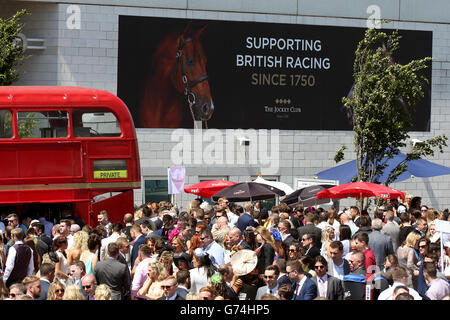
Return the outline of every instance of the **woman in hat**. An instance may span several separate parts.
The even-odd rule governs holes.
[[[190,270],[191,288],[191,293],[198,293],[202,287],[208,286],[209,280],[213,275],[215,273],[215,269],[209,257],[209,255],[200,248],[198,248],[194,251],[193,258],[193,262],[194,268]]]
[[[264,274],[264,271],[267,266],[272,264],[275,256],[276,249],[274,240],[270,231],[262,226],[258,226],[255,231],[256,236],[256,240],[258,244],[258,248],[254,250],[257,256],[258,260],[257,269],[259,274]]]

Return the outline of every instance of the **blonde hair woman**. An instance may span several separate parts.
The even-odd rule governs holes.
[[[264,274],[265,269],[267,266],[272,264],[276,253],[276,248],[275,241],[270,231],[266,228],[262,226],[258,226],[255,230],[256,240],[258,246],[255,250],[258,259],[257,268],[259,274]]]
[[[51,283],[48,290],[47,300],[63,300],[63,296],[65,292],[65,286],[62,282],[58,281],[54,281],[56,282]]]
[[[326,226],[322,231],[321,236],[322,248],[321,246],[320,254],[325,257],[325,254],[328,258],[332,259],[331,258],[328,251],[329,251],[329,246],[332,241],[334,241],[335,237],[335,231],[334,227],[330,226]]]
[[[407,235],[406,239],[402,245],[398,247],[397,252],[398,262],[399,266],[405,268],[407,271],[409,276],[408,279],[408,284],[412,284],[412,278],[414,274],[414,270],[418,270],[420,268],[415,264],[419,261],[416,256],[416,250],[415,248],[418,242],[421,237],[420,232],[413,230]]]
[[[111,300],[111,289],[105,284],[101,284],[97,286],[95,292],[95,300]]]
[[[167,273],[166,269],[162,263],[158,261],[151,261],[148,266],[148,277],[138,292],[138,296],[145,297],[150,300],[155,300],[161,297],[164,293],[161,287],[162,281],[167,277]]]
[[[172,275],[173,271],[173,259],[174,253],[170,251],[163,251],[160,256],[159,261],[160,262],[163,264],[166,270],[166,276],[168,276]]]
[[[82,292],[79,286],[74,284],[71,284],[66,287],[62,300],[86,300],[86,299],[82,293]]]
[[[89,235],[87,232],[83,231],[77,231],[73,236],[73,243],[71,248],[68,253],[67,257],[68,265],[70,266],[73,261],[77,261],[80,260],[81,253],[86,250],[88,250],[88,241]]]

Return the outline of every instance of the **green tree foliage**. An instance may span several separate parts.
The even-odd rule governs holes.
[[[401,148],[407,146],[406,141],[410,138],[409,133],[413,125],[411,116],[414,112],[414,105],[424,96],[421,85],[421,81],[428,83],[428,79],[420,75],[432,58],[427,57],[419,60],[414,60],[405,65],[395,63],[392,58],[392,54],[398,49],[401,36],[395,31],[390,34],[374,29],[367,29],[363,40],[358,43],[353,69],[353,75],[355,81],[352,96],[343,98],[343,102],[346,107],[351,109],[353,116],[354,141],[357,165],[357,175],[353,181],[365,181],[379,183],[376,178],[384,172],[386,165],[381,163],[384,158],[390,158],[399,153]],[[442,135],[417,144],[407,153],[407,158],[390,172],[386,185],[392,183],[407,167],[407,161],[418,159],[424,156],[434,156],[434,148],[438,148],[442,152],[447,140],[446,136]],[[337,151],[335,158],[336,163],[344,158],[345,145]]]
[[[24,52],[22,43],[17,39],[24,26],[20,21],[21,17],[30,13],[27,9],[24,9],[19,11],[11,17],[5,20],[0,18],[0,86],[10,85],[19,78],[16,68],[24,59]]]

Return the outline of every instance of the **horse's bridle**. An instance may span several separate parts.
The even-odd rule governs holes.
[[[177,51],[176,56],[175,74],[179,73],[178,72],[178,66],[180,65],[181,74],[183,83],[185,87],[184,90],[184,95],[189,106],[193,121],[197,121],[196,117],[201,120],[205,122],[205,126],[208,119],[209,118],[205,118],[205,115],[203,111],[197,108],[196,107],[194,111],[194,106],[196,105],[197,99],[196,93],[191,90],[198,84],[208,79],[208,76],[206,75],[201,76],[195,80],[189,83],[187,76],[184,69],[183,56],[183,49],[186,44],[187,43],[192,41],[192,38],[186,38],[184,41],[180,40]]]

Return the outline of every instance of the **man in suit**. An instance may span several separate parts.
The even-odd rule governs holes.
[[[93,274],[86,274],[82,279],[81,281],[82,287],[87,296],[87,300],[95,300],[95,292],[97,285],[96,279],[95,278]]]
[[[127,266],[117,260],[119,255],[119,249],[117,243],[110,243],[107,248],[108,258],[97,263],[94,271],[94,275],[98,284],[105,284],[109,286],[112,292],[112,300],[130,300],[131,277],[130,272]]]
[[[400,228],[398,224],[394,220],[394,213],[391,211],[387,211],[385,215],[385,219],[386,223],[383,227],[381,231],[382,233],[387,235],[391,238],[394,252],[397,252],[397,250],[400,244],[399,243],[399,238]]]
[[[349,274],[351,271],[349,262],[343,258],[343,246],[342,242],[338,241],[334,241],[330,243],[329,254],[330,252],[331,259],[327,260],[328,267],[328,274],[337,278],[343,280],[345,275]]]
[[[285,252],[288,252],[288,249],[291,244],[291,243],[295,241],[294,237],[291,234],[291,223],[287,220],[280,220],[278,224],[278,232],[280,233],[282,240],[283,246],[285,250]]]
[[[177,294],[178,283],[177,285],[177,280],[174,276],[170,276],[163,280],[162,283],[161,287],[163,290],[163,295],[157,300],[186,300]]]
[[[278,284],[277,280],[280,272],[279,268],[275,265],[269,265],[265,268],[264,275],[264,279],[266,283],[266,285],[259,288],[258,289],[256,295],[256,300],[261,300],[261,297],[265,294],[270,294],[276,296],[277,294]]]
[[[118,261],[128,266],[129,255],[129,251],[130,245],[128,239],[125,237],[119,237],[116,241],[119,247],[119,256]]]
[[[384,266],[384,261],[386,257],[390,254],[395,254],[393,247],[392,240],[388,235],[381,233],[382,225],[382,220],[378,218],[372,219],[372,227],[373,231],[369,235],[369,240],[368,244],[375,256],[376,260],[376,264],[381,271]]]
[[[47,300],[47,295],[50,284],[53,282],[55,274],[55,268],[53,264],[49,263],[43,263],[40,268],[40,278],[41,288],[40,297],[35,300]]]
[[[255,227],[255,222],[252,216],[253,210],[253,205],[250,203],[246,203],[244,206],[244,213],[240,215],[237,221],[236,226],[236,227],[240,229],[241,233],[245,232],[246,227],[250,226]]]
[[[304,226],[301,227],[296,230],[298,230],[299,238],[300,239],[302,238],[304,234],[309,233],[311,233],[315,235],[315,246],[319,248],[321,248],[321,237],[322,231],[321,229],[316,227],[313,222],[314,218],[314,214],[310,212],[308,212],[304,217]]]
[[[236,227],[234,228],[233,228],[228,232],[228,236],[231,246],[239,245],[243,247],[245,248],[243,249],[251,249],[250,245],[245,241],[242,238],[242,233],[240,229]]]
[[[287,262],[286,271],[292,283],[293,290],[294,294],[292,300],[313,300],[317,295],[317,286],[310,278],[306,276],[302,269],[302,267],[299,260],[291,260]]]
[[[305,256],[306,255],[314,259],[319,255],[320,255],[320,250],[319,248],[315,246],[315,235],[312,233],[307,233],[302,236],[301,241],[303,246],[306,250]]]
[[[341,280],[328,274],[327,273],[328,269],[328,265],[326,259],[320,255],[316,257],[314,265],[314,269],[316,273],[316,276],[311,278],[317,286],[317,297],[324,297],[330,300],[343,300],[344,296],[343,284]]]
[[[133,239],[133,246],[131,254],[131,269],[133,269],[134,265],[134,263],[138,255],[139,246],[143,244],[145,244],[146,240],[145,236],[143,234],[139,225],[135,224],[131,227],[130,232],[130,234]]]
[[[123,220],[125,224],[125,227],[123,231],[126,236],[129,242],[133,240],[131,236],[130,231],[131,228],[134,223],[134,218],[133,214],[129,213],[127,213],[126,215],[125,213]]]
[[[177,295],[186,300],[186,296],[191,286],[190,279],[190,274],[189,270],[180,270],[176,273],[176,277],[178,286],[176,290]]]

